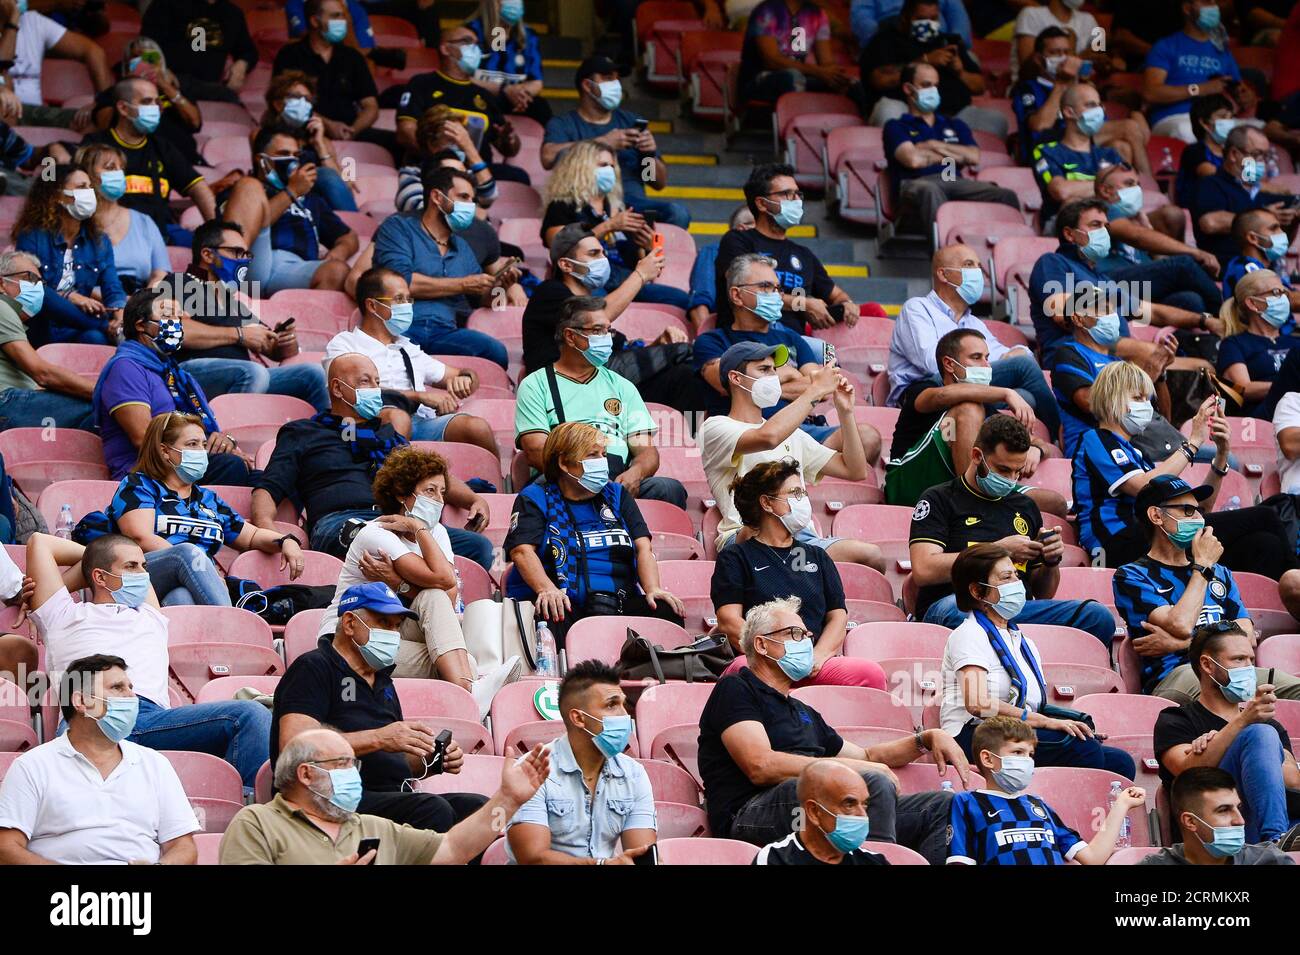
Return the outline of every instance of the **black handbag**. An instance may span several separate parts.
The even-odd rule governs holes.
[[[625,642],[616,668],[621,679],[638,680],[653,677],[661,684],[671,679],[689,682],[716,682],[736,656],[725,635],[704,635],[688,645],[666,650],[628,628]]]
[[[1040,715],[1048,718],[1075,721],[1084,723],[1096,733],[1095,723],[1091,715],[1082,711],[1045,702],[1037,709]]]

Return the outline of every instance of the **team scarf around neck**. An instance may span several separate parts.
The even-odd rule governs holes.
[[[1012,706],[1023,706],[1026,698],[1026,678],[999,629],[979,610],[973,612],[976,620],[988,636],[991,645],[1008,675],[1011,682],[1011,695],[1008,701]],[[1045,681],[1039,663],[1035,658],[1030,648],[1021,634],[1021,654],[1028,663],[1040,689],[1040,701],[1046,701]]]
[[[201,388],[191,374],[173,359],[165,356],[138,341],[124,341],[108,364],[121,359],[127,359],[137,362],[161,377],[172,397],[176,412],[198,415],[202,420],[205,432],[211,434],[219,430],[215,416],[209,406]],[[95,387],[94,402],[99,405],[100,383],[106,379],[102,373]]]
[[[391,438],[380,437],[371,423],[338,416],[330,412],[317,414],[310,420],[335,430],[342,434],[351,429],[349,445],[354,457],[360,460],[368,460],[372,473],[378,470],[391,451],[408,443],[406,438],[394,432]]]
[[[563,496],[557,483],[547,482],[542,485],[546,503],[546,515],[548,523],[547,537],[543,544],[543,552],[550,556],[555,571],[557,587],[577,595],[579,583],[585,585],[587,581],[575,581],[580,556],[585,566],[585,549],[570,504]],[[615,515],[619,514],[617,485],[611,481],[602,490],[600,496]],[[584,565],[581,569],[585,579],[586,571]]]

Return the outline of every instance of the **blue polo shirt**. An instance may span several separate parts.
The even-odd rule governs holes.
[[[1201,178],[1196,187],[1194,200],[1190,208],[1197,247],[1214,254],[1222,266],[1237,253],[1237,247],[1230,232],[1212,235],[1203,232],[1200,225],[1201,217],[1207,213],[1225,211],[1237,214],[1287,200],[1287,196],[1278,193],[1264,192],[1257,183],[1248,188],[1238,179],[1221,167],[1214,175]]]
[[[1123,160],[1115,150],[1092,142],[1087,152],[1081,152],[1068,148],[1059,139],[1035,146],[1032,152],[1033,170],[1043,198],[1041,217],[1044,222],[1056,215],[1060,206],[1048,193],[1048,184],[1054,179],[1064,179],[1068,181],[1091,181],[1096,179],[1098,173],[1109,166],[1121,164]]]
[[[798,368],[810,363],[821,364],[821,359],[817,357],[804,337],[782,324],[773,324],[764,332],[717,328],[702,334],[695,340],[692,355],[694,367],[698,375],[706,364],[721,357],[732,345],[743,342],[755,342],[765,345],[785,345],[790,353],[790,359]],[[706,409],[709,415],[729,413],[731,398],[719,394],[711,387],[706,387]],[[775,405],[762,411],[764,418],[769,418],[790,402],[783,398]]]
[[[553,117],[546,124],[543,143],[572,143],[584,140],[593,140],[613,130],[632,128],[641,117],[623,108],[612,110],[610,121],[603,124],[594,124],[582,118],[576,109]],[[643,194],[641,175],[641,154],[634,148],[629,147],[618,151],[617,158],[621,171],[624,194]],[[660,156],[656,149],[655,156]]]
[[[1222,277],[1222,292],[1225,300],[1233,296],[1237,282],[1247,274],[1260,269],[1271,269],[1272,266],[1251,256],[1238,255],[1230,259],[1223,268]],[[1279,277],[1284,287],[1289,290],[1293,287],[1290,279],[1284,271],[1275,270]]]
[[[373,259],[374,264],[398,271],[409,285],[414,272],[435,278],[456,278],[479,274],[481,270],[471,247],[459,236],[452,234],[446,256],[441,253],[437,244],[421,223],[421,212],[388,216],[380,225],[373,238],[375,249]],[[471,309],[468,299],[462,294],[436,299],[417,299],[414,304],[414,320],[450,332],[457,328],[457,315],[468,315]]]
[[[1203,163],[1210,163],[1215,167],[1216,171],[1222,167],[1223,157],[1214,153],[1202,142],[1196,142],[1186,146],[1181,154],[1175,185],[1175,202],[1183,208],[1189,208],[1194,201],[1196,185],[1201,177],[1196,174],[1196,169]]]
[[[1199,41],[1180,30],[1157,41],[1147,55],[1144,67],[1166,70],[1165,84],[1173,86],[1201,84],[1217,76],[1227,76],[1234,80],[1240,80],[1241,74],[1238,66],[1228,49],[1219,47],[1209,40]],[[1190,98],[1179,102],[1150,108],[1149,119],[1152,126],[1168,116],[1190,112]]]
[[[1054,86],[1052,80],[1042,76],[1031,79],[1022,79],[1012,89],[1009,95],[1018,126],[1017,160],[1022,165],[1031,165],[1032,149],[1042,143],[1058,140],[1065,130],[1064,120],[1058,117],[1055,123],[1046,129],[1033,132],[1029,127],[1029,117],[1040,109],[1050,96]]]
[[[1071,336],[1045,314],[1044,303],[1051,295],[1063,292],[1070,293],[1086,285],[1095,285],[1117,290],[1120,316],[1121,336],[1129,336],[1128,325],[1125,317],[1129,312],[1126,286],[1111,281],[1083,256],[1079,248],[1071,243],[1062,242],[1057,251],[1041,256],[1035,264],[1030,276],[1029,287],[1031,318],[1036,331],[1044,366],[1051,364],[1054,351],[1060,342]]]
[[[908,113],[885,124],[882,136],[890,174],[896,196],[899,183],[905,180],[940,174],[946,166],[941,162],[917,169],[906,168],[898,162],[895,155],[899,146],[905,142],[921,143],[932,140],[940,140],[947,143],[974,146],[976,142],[970,129],[963,121],[935,113],[933,125],[927,123],[918,115]]]

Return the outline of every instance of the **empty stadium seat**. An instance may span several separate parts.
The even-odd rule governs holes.
[[[270,648],[240,643],[222,643],[208,641],[168,645],[168,656],[173,686],[194,702],[199,702],[198,695],[207,683],[215,679],[236,679],[278,676],[284,674],[284,663],[278,654]]]
[[[656,733],[649,755],[654,759],[668,762],[679,767],[695,779],[698,785],[704,786],[698,768],[698,743],[699,729],[698,720],[693,723],[674,724]]]
[[[886,504],[851,505],[838,512],[835,516],[831,531],[833,536],[873,541],[878,538],[905,539],[910,537],[913,508]]]
[[[291,665],[299,656],[316,648],[318,644],[318,628],[325,609],[306,609],[293,615],[285,626],[283,637],[283,648],[286,664]]]
[[[51,531],[57,526],[62,505],[70,504],[74,522],[78,521],[88,513],[107,508],[116,492],[119,483],[111,480],[62,480],[51,483],[39,494],[36,505]]]
[[[418,782],[419,790],[439,794],[457,792],[478,793],[489,797],[495,794],[500,787],[501,774],[507,757],[496,755],[467,755],[464,758],[460,772],[455,774],[446,773],[428,776]]]
[[[109,473],[104,461],[102,442],[96,434],[69,428],[11,428],[0,432],[0,455],[3,459],[6,472],[22,489],[29,498],[35,499],[48,486],[56,481],[73,479],[108,480]]]
[[[278,674],[258,676],[252,675],[224,676],[207,681],[199,691],[194,701],[200,703],[224,701],[233,699],[236,692],[244,688],[251,688],[262,694],[274,695],[280,678]]]
[[[899,623],[861,623],[846,636],[844,647],[845,656],[879,661],[911,655],[936,658],[942,658],[950,632],[947,627],[921,622]]]
[[[635,711],[636,730],[640,744],[641,753],[652,754],[656,736],[659,732],[673,726],[694,724],[697,730],[699,717],[715,684],[667,683],[648,687],[641,695],[636,704]]]
[[[706,837],[709,833],[708,820],[704,809],[694,804],[683,804],[655,799],[656,823],[656,841],[669,839]]]
[[[433,679],[395,678],[393,682],[404,717],[410,719],[431,716],[445,716],[472,722],[479,722],[478,706],[469,692],[460,686],[443,680]]]
[[[750,865],[760,848],[737,840],[713,838],[678,838],[657,841],[659,860],[661,865]]]
[[[896,843],[888,843],[869,840],[862,845],[862,850],[882,855],[889,861],[890,865],[929,865],[928,859],[911,849]]]
[[[1042,663],[1075,663],[1105,668],[1110,667],[1110,658],[1105,646],[1088,632],[1067,626],[1040,624],[1023,624],[1018,627],[1025,636],[1032,640],[1038,650]]]
[[[1300,673],[1300,633],[1284,633],[1271,635],[1258,644],[1256,652],[1256,667],[1274,668],[1289,674]]]
[[[793,689],[791,695],[816,711],[832,726],[866,726],[897,727],[900,733],[910,732],[914,727],[911,713],[887,692],[866,687],[852,686],[807,686]]]
[[[433,441],[414,441],[410,443],[419,449],[435,453],[443,457],[452,476],[464,481],[478,478],[490,481],[499,488],[503,486],[504,481],[500,460],[485,448],[461,442]]]
[[[273,640],[271,627],[258,615],[248,610],[232,607],[183,605],[163,607],[162,611],[168,622],[168,642],[170,647],[191,643],[239,643],[271,649]]]
[[[699,786],[690,774],[677,765],[660,760],[643,757],[637,760],[646,772],[651,788],[657,799],[680,804],[695,806],[699,805],[702,793]]]
[[[176,772],[187,797],[199,797],[225,800],[236,803],[243,803],[243,787],[239,772],[228,762],[220,757],[202,752],[165,750],[160,753],[166,758]]]
[[[280,556],[276,554],[266,554],[256,551],[243,552],[232,564],[229,570],[231,576],[254,580],[263,588],[292,583],[308,586],[336,586],[343,566],[340,560],[326,553],[309,550],[303,550],[304,566],[302,573],[297,580],[290,580],[288,569],[280,569]]]
[[[1036,767],[1028,792],[1041,797],[1054,811],[1064,824],[1075,830],[1085,840],[1095,831],[1098,823],[1105,818],[1109,811],[1108,800],[1111,784],[1118,781],[1124,789],[1133,783],[1119,775],[1102,770],[1065,767]],[[1129,812],[1130,836],[1132,846],[1148,846],[1154,844],[1144,807],[1136,807]]]
[[[37,354],[45,361],[80,375],[93,383],[98,377],[104,366],[117,350],[110,346],[73,343],[52,343],[44,345],[37,349]]]
[[[490,513],[488,525],[478,531],[499,547],[503,543],[508,532],[515,499],[515,494],[486,493],[479,496],[487,503]],[[444,511],[443,523],[449,527],[464,527],[469,517],[465,510],[452,506],[447,506]]]
[[[495,748],[498,753],[505,753],[507,738],[511,730],[520,725],[542,719],[534,701],[534,695],[545,684],[558,682],[527,678],[504,686],[492,700],[489,719]]]
[[[701,30],[683,33],[678,53],[682,64],[682,73],[686,78],[693,115],[698,117],[721,120],[726,113],[727,79],[728,68],[739,64],[744,35],[737,32]]]

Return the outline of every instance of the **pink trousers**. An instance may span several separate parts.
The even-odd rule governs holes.
[[[819,685],[826,686],[861,686],[884,690],[887,686],[885,673],[878,663],[869,660],[836,656],[826,661],[816,676],[798,682],[792,685],[798,687]],[[732,675],[748,664],[744,655],[735,659],[724,672],[723,676]]]

